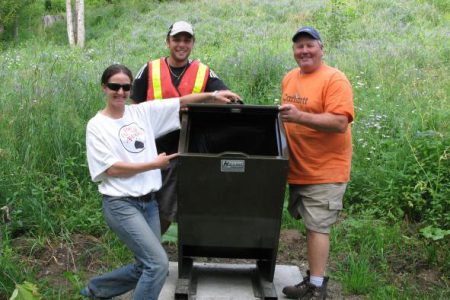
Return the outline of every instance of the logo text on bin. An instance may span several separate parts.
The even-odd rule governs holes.
[[[221,172],[245,172],[245,160],[221,160]]]

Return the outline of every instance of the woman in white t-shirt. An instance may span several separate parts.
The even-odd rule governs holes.
[[[133,299],[157,299],[165,281],[168,270],[168,258],[160,242],[160,224],[157,205],[154,192],[161,188],[161,178],[160,169],[166,167],[177,154],[167,155],[165,153],[157,154],[155,143],[156,138],[180,127],[179,110],[189,103],[202,102],[228,103],[235,100],[239,100],[239,96],[229,91],[196,94],[160,101],[149,101],[136,105],[126,105],[133,80],[131,71],[123,65],[116,64],[108,67],[101,76],[101,85],[106,98],[106,106],[87,123],[86,137],[87,159],[92,180],[100,183],[98,188],[103,197],[103,210],[106,221],[109,226],[134,254],[136,262],[91,279],[86,287],[80,293],[87,297],[109,298],[120,295],[134,289]]]

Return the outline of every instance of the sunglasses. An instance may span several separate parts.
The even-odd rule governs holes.
[[[123,90],[124,91],[130,91],[131,87],[131,84],[125,84],[111,83],[106,83],[105,85],[111,90],[115,91],[119,91],[121,87]]]

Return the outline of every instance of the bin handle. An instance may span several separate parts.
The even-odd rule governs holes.
[[[222,152],[217,155],[221,157],[230,156],[241,156],[247,158],[250,156],[245,153],[241,152],[240,152],[224,151],[226,152]]]

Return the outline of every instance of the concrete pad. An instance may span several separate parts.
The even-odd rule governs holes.
[[[255,264],[224,264],[202,263],[194,263],[194,267],[197,275],[197,287],[196,300],[249,300],[258,299],[254,295],[251,275],[256,266]],[[282,293],[282,288],[287,285],[293,285],[298,283],[303,279],[298,266],[280,265],[276,265],[274,279],[274,283],[277,295],[279,299],[286,299]],[[169,269],[169,275],[163,288],[160,295],[159,300],[174,300],[175,289],[178,277],[178,266],[177,262],[170,262]],[[127,300],[132,299],[132,292],[115,299]]]

